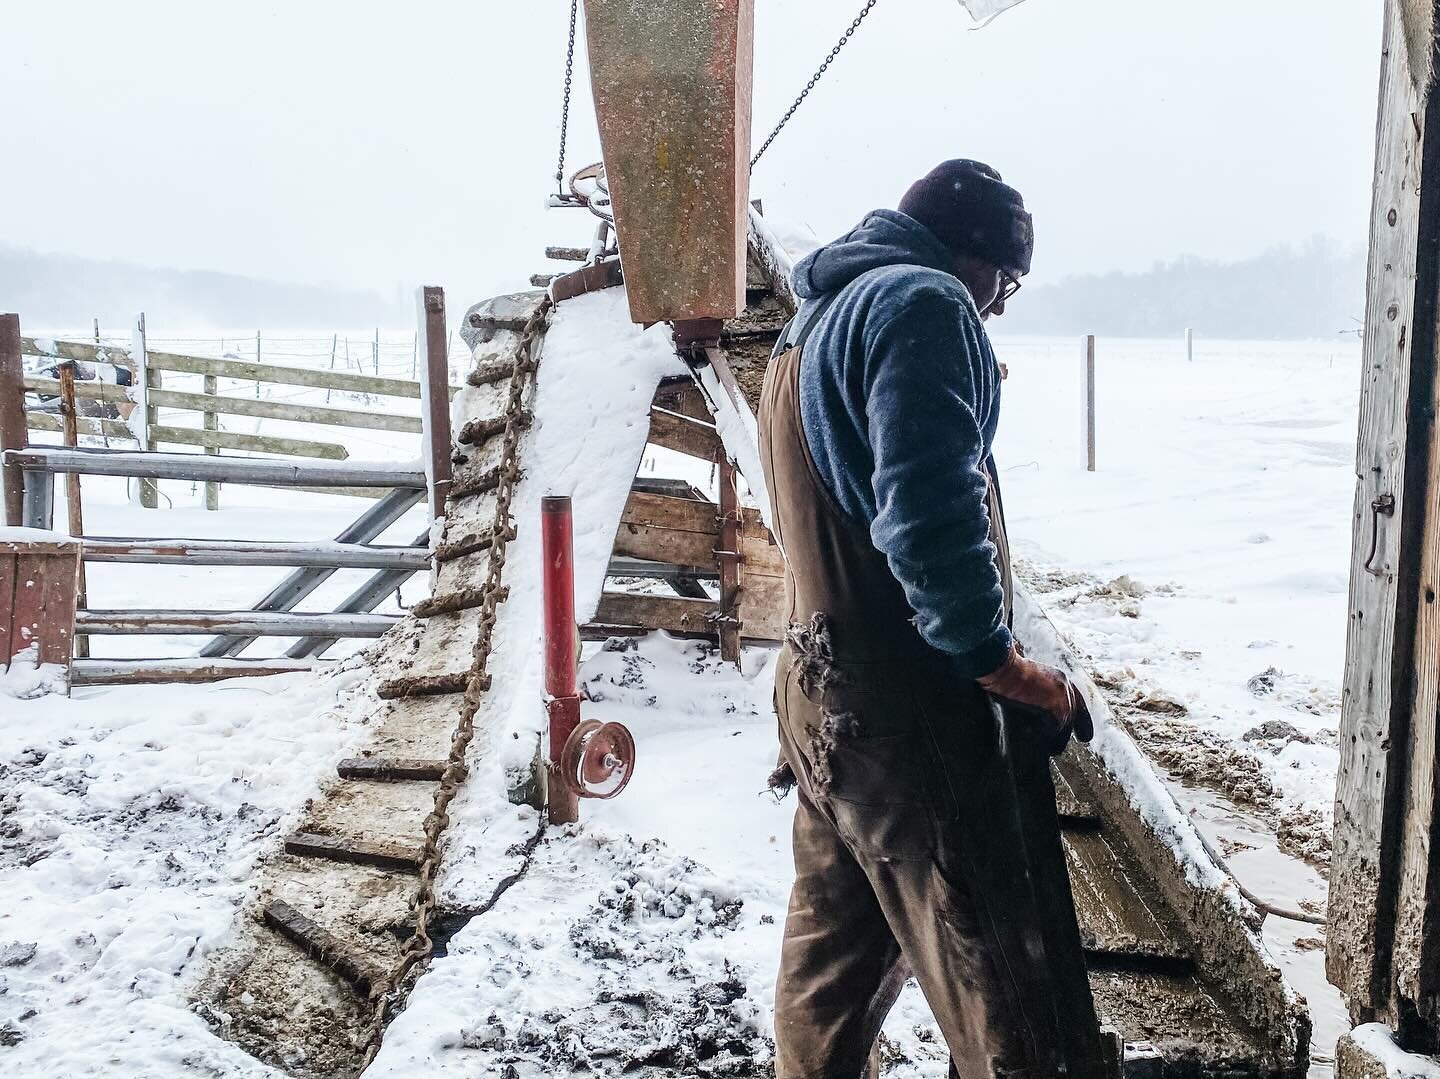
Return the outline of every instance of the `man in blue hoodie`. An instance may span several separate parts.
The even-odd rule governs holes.
[[[1000,412],[1000,372],[983,321],[1001,313],[1029,267],[1034,234],[1020,195],[986,164],[946,161],[911,187],[896,210],[875,210],[848,234],[798,263],[792,283],[803,305],[781,339],[766,375],[759,420],[761,451],[777,538],[785,551],[790,630],[777,667],[776,702],[785,767],[778,773],[800,788],[793,836],[796,877],[788,911],[776,999],[777,1079],[860,1079],[875,1048],[880,1027],[906,977],[916,976],[950,1049],[953,1072],[965,1077],[1080,1075],[1099,1057],[1094,1016],[1062,861],[1047,762],[1074,734],[1088,739],[1091,723],[1082,698],[1061,671],[1025,658],[1010,633],[1010,567],[991,452]]]

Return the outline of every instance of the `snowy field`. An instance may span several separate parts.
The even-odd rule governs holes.
[[[997,347],[1010,372],[997,454],[1021,572],[1109,693],[1118,713],[1201,817],[1231,820],[1226,849],[1253,888],[1324,888],[1316,873],[1274,847],[1323,864],[1335,769],[1359,357],[1356,345],[1198,343],[1191,365],[1178,342],[1099,342],[1099,470],[1086,474],[1081,437],[1081,350],[1076,342],[1004,340]],[[585,715],[627,722],[640,744],[636,780],[617,801],[586,804],[581,828],[547,835],[524,877],[489,915],[460,930],[395,1022],[372,1075],[542,1075],[584,1066],[605,1075],[628,1059],[690,1075],[702,1055],[744,1076],[768,1053],[774,973],[788,884],[790,808],[761,793],[776,752],[770,702],[773,653],[748,650],[743,673],[722,664],[701,645],[654,636],[630,651],[588,650],[582,675],[592,698]],[[77,690],[73,698],[0,701],[0,1073],[21,1076],[275,1075],[212,1034],[186,998],[244,901],[254,858],[287,831],[356,732],[345,707],[354,672],[211,685]],[[120,485],[86,481],[87,530],[115,535],[330,538],[358,512],[359,502],[227,487],[219,513],[205,513],[188,485],[161,485],[172,505],[154,512],[131,508]],[[105,606],[249,607],[284,571],[93,566],[91,596]],[[887,1025],[889,1075],[944,1075],[922,999],[910,988]],[[1319,954],[1287,946],[1305,932],[1271,920],[1266,939],[1315,1003]],[[183,654],[198,638],[142,641],[149,654]],[[386,542],[408,542],[425,527],[418,513],[387,533]],[[414,457],[403,436],[383,436],[394,460]],[[1316,1051],[1329,1053],[1336,1017],[1317,1028]],[[134,638],[96,654],[133,654]]]

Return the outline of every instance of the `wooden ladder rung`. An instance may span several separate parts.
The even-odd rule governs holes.
[[[315,960],[328,967],[364,995],[368,995],[374,987],[384,983],[386,976],[368,957],[307,917],[283,900],[272,900],[262,913],[265,924],[300,947]]]
[[[439,781],[450,763],[443,759],[361,757],[344,759],[337,764],[337,772],[340,778],[387,781]]]
[[[328,859],[336,861],[372,866],[376,868],[417,872],[423,860],[422,848],[391,841],[373,841],[354,838],[342,838],[298,831],[285,840],[285,850],[291,854]]]
[[[494,533],[492,528],[481,531],[470,532],[453,541],[442,543],[435,548],[434,557],[438,563],[445,563],[476,553],[490,549],[494,542]],[[512,526],[506,533],[506,540],[515,538],[515,531]]]
[[[505,432],[508,425],[508,417],[501,416],[472,420],[464,424],[457,436],[457,441],[465,445],[473,446],[482,444],[492,438]],[[521,410],[516,424],[521,429],[528,428],[533,421],[533,415],[527,410]]]
[[[377,695],[381,700],[387,700],[461,693],[465,692],[469,677],[469,672],[458,672],[440,675],[418,676],[405,676],[384,681],[378,686]],[[481,678],[481,689],[488,690],[490,686],[490,677],[484,674]]]
[[[429,597],[416,603],[410,612],[417,618],[427,618],[481,607],[485,601],[486,590],[482,588],[466,588]],[[503,602],[508,596],[508,586],[501,586],[496,590],[497,602]]]
[[[477,476],[468,476],[462,479],[453,480],[447,496],[448,500],[452,502],[459,499],[483,494],[498,489],[500,482],[499,468],[492,468]]]

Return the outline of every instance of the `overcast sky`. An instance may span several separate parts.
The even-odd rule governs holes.
[[[547,243],[587,243],[589,216],[542,208],[555,163],[567,0],[294,0],[288,3],[133,0],[0,0],[0,100],[6,164],[0,171],[0,243],[157,265],[379,289],[388,295],[421,283],[441,283],[460,305],[525,283]],[[1090,270],[1135,269],[1182,254],[1234,259],[1321,233],[1353,245],[1365,241],[1383,5],[1332,0],[1028,0],[978,32],[955,0],[882,0],[755,172],[752,195],[828,239],[873,206],[894,205],[910,181],[944,157],[987,159],[1022,191],[1036,219],[1035,282]],[[757,0],[755,140],[764,136],[860,6],[860,0]],[[599,159],[581,30],[569,167]]]

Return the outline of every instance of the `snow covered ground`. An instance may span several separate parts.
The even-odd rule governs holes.
[[[1009,368],[997,451],[1010,527],[1022,572],[1101,682],[1128,715],[1133,734],[1180,779],[1221,786],[1232,799],[1269,815],[1287,849],[1319,863],[1326,860],[1336,770],[1359,383],[1359,343],[1197,343],[1194,362],[1187,362],[1181,342],[1100,341],[1097,346],[1098,471],[1085,471],[1082,420],[1083,351],[1079,343],[1001,339],[996,350]]]
[[[1099,342],[1099,471],[1084,472],[1080,414],[1082,355],[1077,342],[999,340],[1010,373],[998,452],[1013,537],[1026,577],[1114,698],[1136,737],[1182,780],[1221,787],[1299,853],[1321,859],[1335,772],[1358,365],[1355,345],[1200,344],[1190,365],[1179,343]],[[629,651],[590,650],[582,674],[593,695],[585,715],[627,722],[640,742],[633,785],[613,803],[587,803],[581,828],[547,835],[525,875],[489,914],[460,929],[395,1022],[372,1074],[413,1075],[422,1061],[449,1075],[533,1075],[586,1063],[599,1074],[639,1060],[688,1074],[702,1056],[715,1074],[753,1074],[768,1055],[773,974],[789,878],[789,807],[762,792],[774,755],[770,653],[751,649],[741,674],[696,644],[655,636]],[[275,841],[356,734],[344,702],[355,675],[346,671],[208,686],[82,690],[71,699],[0,700],[0,1055],[0,1072],[14,1076],[267,1074],[187,1010],[187,993],[244,900],[255,855]],[[357,501],[227,487],[219,514],[200,510],[198,492],[163,484],[175,507],[147,512],[129,507],[118,484],[86,480],[87,529],[95,534],[310,539],[334,536],[359,510]],[[91,593],[103,606],[250,606],[281,571],[92,566]],[[909,989],[887,1028],[894,1076],[944,1074],[922,1001]],[[418,513],[387,533],[386,542],[408,542],[425,527]],[[179,654],[196,639],[148,639],[150,654]],[[108,655],[140,645],[107,641]]]

